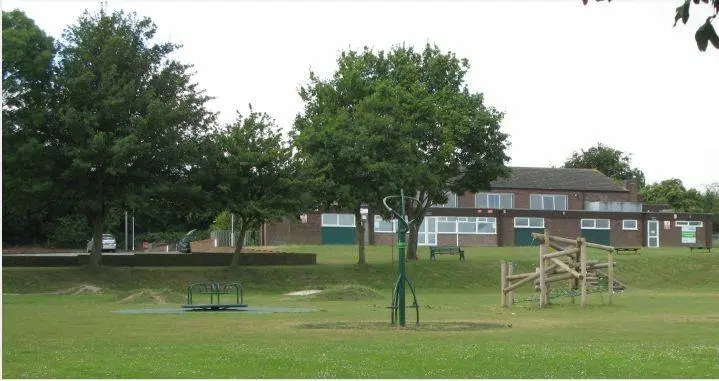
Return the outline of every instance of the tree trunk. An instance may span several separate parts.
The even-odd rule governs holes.
[[[244,238],[247,227],[247,223],[241,218],[239,219],[240,225],[239,237],[235,237],[235,248],[233,253],[231,262],[230,267],[234,269],[239,268],[239,261],[244,243]]]
[[[100,215],[101,216],[93,216],[91,220],[92,222],[92,231],[93,233],[92,238],[93,244],[90,255],[89,262],[90,269],[94,272],[99,270],[101,266],[102,244],[103,246],[102,239],[103,222],[104,218]]]
[[[408,242],[406,254],[406,260],[418,260],[417,252],[418,242],[418,238],[419,224],[413,224],[410,228],[408,235]]]
[[[356,227],[356,233],[358,244],[358,264],[362,265],[366,264],[364,235],[365,229],[365,222],[362,220],[360,211],[356,209],[355,213]]]

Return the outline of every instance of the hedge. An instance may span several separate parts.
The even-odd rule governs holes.
[[[229,266],[232,254],[222,253],[199,253],[197,254],[145,254],[123,255],[103,255],[101,263],[105,266],[133,267],[150,266],[158,267],[173,266]],[[43,256],[21,255],[4,255],[2,259],[2,267],[37,267],[76,266],[87,265],[89,261],[89,255],[84,254],[76,256]],[[240,266],[284,265],[309,265],[316,264],[316,253],[286,253],[243,253],[240,257]]]

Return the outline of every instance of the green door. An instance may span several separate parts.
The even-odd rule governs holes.
[[[606,229],[581,229],[581,235],[589,242],[605,245],[610,245],[610,230]]]
[[[322,227],[322,244],[355,244],[356,240],[356,232],[354,227]]]
[[[532,238],[532,233],[543,233],[545,229],[541,228],[514,228],[514,246],[536,246],[540,244]]]

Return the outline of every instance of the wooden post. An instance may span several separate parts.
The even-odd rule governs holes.
[[[544,256],[548,251],[548,236],[545,229],[543,242],[540,246],[539,251],[539,261],[540,283],[540,308],[546,306],[547,302],[547,294],[546,269],[546,265]]]
[[[609,300],[609,305],[612,305],[612,298],[614,291],[613,289],[614,281],[613,256],[613,252],[611,250],[608,254],[608,278]]]
[[[510,262],[508,264],[507,272],[508,276],[510,276],[514,274],[514,263]],[[513,290],[511,291],[510,291],[508,296],[509,298],[509,304],[514,305],[515,295],[515,291]]]
[[[507,307],[507,304],[506,299],[507,293],[505,290],[507,287],[507,264],[503,259],[500,263],[501,281],[501,306],[503,307]]]
[[[582,279],[581,280],[581,307],[586,309],[587,297],[587,250],[586,239],[582,237],[580,240],[581,245],[580,248],[580,266]]]

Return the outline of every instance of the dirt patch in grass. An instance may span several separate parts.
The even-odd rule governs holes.
[[[392,325],[387,322],[339,322],[317,323],[310,323],[297,325],[296,328],[307,329],[343,329],[352,330],[356,329],[363,330],[397,330],[434,331],[457,331],[482,330],[504,328],[510,328],[511,324],[491,322],[472,322],[453,321],[449,322],[422,322],[418,325],[413,322],[408,322],[404,328],[397,325]]]
[[[180,297],[174,293],[172,293],[165,290],[139,289],[141,290],[135,290],[118,295],[117,303],[130,304],[146,304],[144,303],[163,304],[177,303],[181,302]]]
[[[366,300],[375,299],[381,297],[382,295],[372,288],[365,286],[354,284],[342,285],[332,286],[325,289],[320,293],[312,295],[311,298],[315,300],[337,301],[358,300]]]
[[[102,294],[103,292],[102,288],[91,284],[81,284],[83,285],[74,286],[64,290],[59,290],[51,294],[59,295],[95,295]]]

